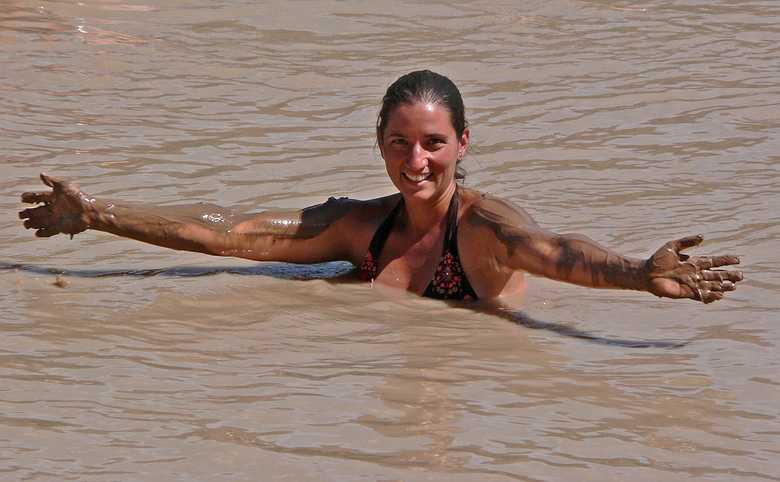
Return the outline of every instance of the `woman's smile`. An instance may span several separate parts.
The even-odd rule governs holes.
[[[408,180],[414,183],[420,183],[426,181],[430,178],[432,174],[430,172],[422,174],[415,174],[404,171],[402,174]]]

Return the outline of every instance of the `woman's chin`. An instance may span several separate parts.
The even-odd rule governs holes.
[[[406,179],[402,179],[401,186],[397,186],[404,197],[423,200],[428,199],[434,196],[436,191],[434,183],[427,180],[419,182],[413,182]]]
[[[402,195],[407,201],[426,203],[437,202],[447,196],[448,190],[439,186],[432,182],[426,182],[421,185],[411,187],[406,185],[403,189],[399,189]]]

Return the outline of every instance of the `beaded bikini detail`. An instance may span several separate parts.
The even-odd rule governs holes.
[[[466,275],[460,262],[457,243],[457,218],[459,203],[458,194],[456,190],[448,209],[448,222],[445,235],[443,254],[432,279],[422,296],[438,299],[474,300],[478,298]],[[369,246],[369,250],[359,269],[359,278],[365,281],[372,281],[379,275],[377,263],[382,250],[391,231],[398,213],[402,210],[404,202],[402,197],[398,204],[388,215],[376,231]]]

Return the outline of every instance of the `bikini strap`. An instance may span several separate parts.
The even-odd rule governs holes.
[[[377,229],[370,243],[368,251],[374,260],[378,260],[380,255],[392,229],[394,225],[396,217],[403,207],[404,203],[403,197],[400,197],[399,202],[387,216]]]
[[[447,217],[448,217],[445,235],[445,250],[450,249],[454,254],[457,253],[457,230],[459,206],[459,199],[457,187],[450,202]]]

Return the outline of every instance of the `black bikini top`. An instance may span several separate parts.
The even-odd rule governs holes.
[[[466,275],[461,264],[458,251],[457,240],[459,198],[457,189],[451,200],[448,210],[448,218],[444,243],[443,253],[432,279],[422,296],[438,299],[467,300],[477,300],[478,298]],[[403,196],[398,203],[383,221],[376,231],[370,243],[368,252],[359,269],[359,277],[365,281],[372,281],[378,276],[379,272],[377,264],[382,250],[392,230],[396,218],[403,208],[404,204]]]

